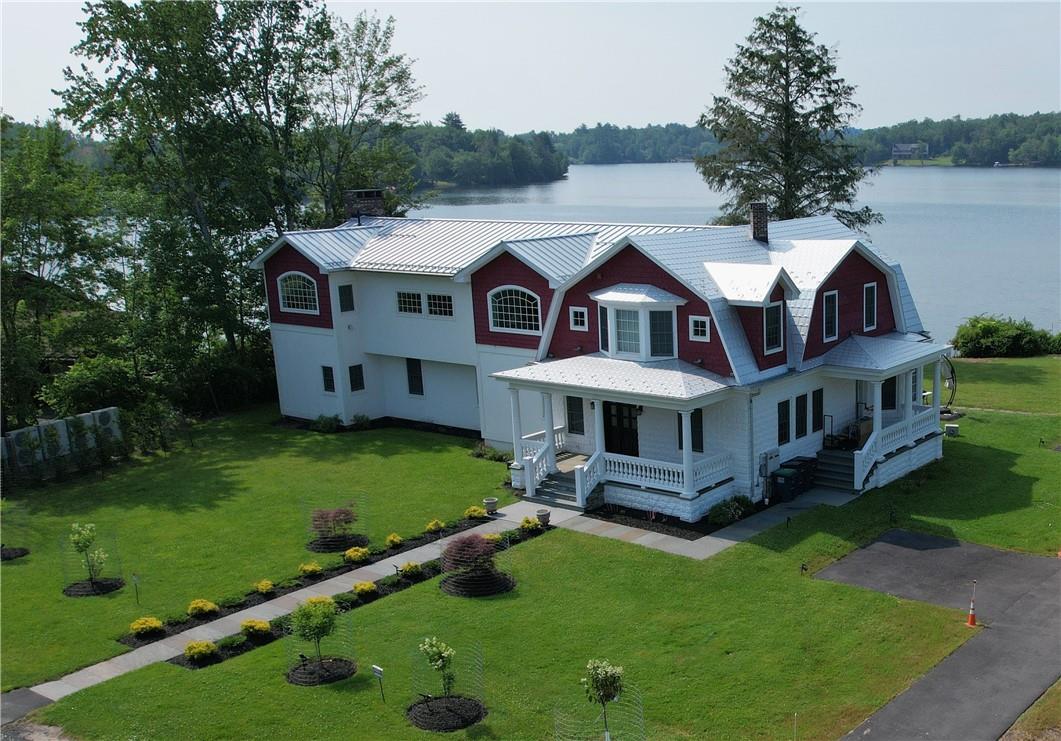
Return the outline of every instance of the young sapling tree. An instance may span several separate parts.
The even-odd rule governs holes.
[[[89,583],[95,583],[102,571],[107,559],[107,555],[102,548],[95,547],[97,534],[95,525],[90,523],[84,524],[74,523],[71,527],[70,542],[75,551],[79,554],[83,564],[88,572]]]
[[[589,701],[602,707],[606,741],[610,739],[607,715],[607,705],[617,699],[623,690],[623,667],[610,664],[607,660],[599,660],[595,659],[589,661],[587,665],[587,676],[581,679],[581,683],[585,689]]]
[[[436,637],[424,638],[419,646],[419,650],[426,658],[430,667],[440,674],[443,696],[451,696],[455,681],[455,674],[453,670],[453,659],[455,655],[455,649],[442,642]]]
[[[321,641],[335,631],[337,623],[337,610],[334,602],[309,602],[301,605],[291,614],[291,627],[294,634],[303,639],[314,644],[319,666],[323,667],[323,659],[321,649]]]

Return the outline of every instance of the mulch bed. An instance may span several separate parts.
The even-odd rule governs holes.
[[[348,534],[350,535],[330,536],[324,536],[313,539],[306,546],[308,551],[320,553],[327,553],[342,552],[354,547],[366,547],[369,543],[369,537],[359,534]]]
[[[453,732],[473,725],[486,718],[487,710],[483,703],[475,699],[457,695],[426,698],[413,703],[406,711],[406,717],[415,726],[424,730],[439,732]]]
[[[585,517],[641,529],[693,541],[726,527],[709,523],[706,516],[696,523],[683,522],[680,518],[616,505],[607,504],[597,509],[583,513]],[[761,502],[757,502],[754,514],[767,509]]]
[[[357,669],[357,663],[346,658],[325,656],[321,662],[314,659],[299,663],[290,669],[286,675],[287,681],[292,684],[302,686],[314,686],[331,683],[345,679],[356,673]]]
[[[64,587],[63,592],[66,596],[73,597],[84,597],[104,595],[121,589],[125,583],[123,579],[119,578],[101,578],[93,581],[87,580],[76,582]]]
[[[193,661],[188,659],[182,654],[167,660],[172,664],[193,670],[201,669],[240,655],[261,646],[266,645],[282,637],[282,633],[278,630],[274,629],[271,633],[263,636],[248,637],[242,642],[235,645],[219,645],[217,654],[206,661]]]
[[[449,595],[464,597],[480,597],[500,594],[508,592],[515,588],[516,583],[514,578],[509,574],[493,569],[488,570],[467,570],[452,572],[444,575],[440,581],[440,589]]]
[[[13,560],[27,555],[30,553],[29,549],[20,547],[8,547],[4,546],[0,548],[0,560],[5,561]]]

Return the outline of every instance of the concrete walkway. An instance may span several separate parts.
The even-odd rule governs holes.
[[[822,488],[815,488],[798,497],[792,502],[778,504],[764,511],[696,540],[689,540],[640,528],[618,524],[579,515],[556,520],[556,513],[560,510],[553,509],[553,523],[559,527],[579,532],[628,542],[669,553],[699,560],[704,560],[738,543],[746,540],[785,521],[819,505],[840,506],[854,500],[857,496],[840,491]]]
[[[901,597],[959,609],[968,610],[972,578],[977,580],[976,603],[978,619],[985,627],[905,691],[847,735],[848,739],[934,739],[997,740],[1033,702],[1061,676],[1061,560],[1003,551],[944,538],[894,529],[863,549],[854,552],[818,573],[817,578],[861,586]]]
[[[355,583],[361,581],[373,581],[395,573],[396,567],[408,561],[426,562],[438,558],[446,544],[453,538],[470,533],[486,534],[511,529],[519,524],[525,516],[533,516],[539,507],[531,503],[517,502],[500,509],[496,518],[461,533],[449,536],[377,562],[311,585],[277,598],[226,616],[74,672],[59,679],[5,693],[0,698],[0,723],[9,723],[36,709],[83,689],[150,664],[161,662],[180,655],[188,642],[194,640],[215,640],[240,632],[240,622],[249,619],[270,620],[289,613],[310,597],[322,595],[332,596],[352,590]],[[567,510],[551,509],[551,524],[559,524],[576,513]]]

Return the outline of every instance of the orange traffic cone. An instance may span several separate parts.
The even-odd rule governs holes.
[[[968,615],[966,623],[965,623],[967,627],[977,627],[977,623],[975,611],[975,590],[976,580],[973,580],[973,591]]]

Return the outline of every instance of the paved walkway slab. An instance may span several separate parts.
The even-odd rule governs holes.
[[[967,610],[973,578],[977,580],[976,603],[978,620],[986,627],[848,735],[848,739],[936,739],[991,740],[999,738],[1015,721],[1061,674],[1061,560],[1004,551],[908,531],[893,530],[863,549],[854,552],[818,573],[817,578],[861,586],[901,597]]]

